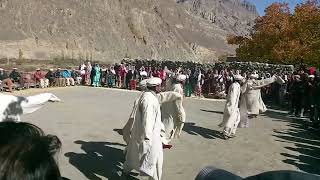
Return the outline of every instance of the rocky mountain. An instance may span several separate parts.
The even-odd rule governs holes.
[[[237,0],[117,0],[0,0],[0,58],[17,58],[19,53],[23,54],[23,58],[43,60],[57,58],[88,59],[110,62],[118,61],[125,57],[134,58],[147,58],[181,60],[209,61],[216,60],[220,55],[234,53],[234,47],[227,45],[225,39],[228,34],[248,34],[248,28],[253,25],[253,20],[258,16],[254,6],[246,2]]]

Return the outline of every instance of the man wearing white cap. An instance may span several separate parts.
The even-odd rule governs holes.
[[[161,107],[162,117],[162,121],[164,125],[166,134],[166,138],[170,141],[175,137],[179,137],[181,134],[182,129],[186,119],[186,114],[183,105],[183,99],[179,100],[169,102],[163,103],[162,103]],[[182,74],[179,74],[173,83],[171,91],[179,93],[182,98],[184,95],[183,84],[186,79],[186,76]]]
[[[137,99],[135,100],[132,111],[129,117],[129,119],[125,125],[122,130],[123,136],[124,141],[128,144],[130,140],[131,134],[130,136],[133,126],[134,120],[138,107],[139,101],[141,98],[143,94],[147,89],[146,82],[147,84],[147,79],[143,79],[145,80],[140,81],[139,86],[140,90],[142,91]]]
[[[260,76],[256,73],[254,73],[249,76],[249,79],[243,87],[242,86],[243,90],[241,100],[241,104],[244,105],[244,103],[245,103],[247,111],[246,113],[248,114],[249,118],[256,117],[259,113],[260,109],[263,113],[264,112],[266,111],[266,107],[263,102],[261,104],[260,100],[261,94],[261,90],[259,89],[253,89],[252,87],[256,85],[256,82],[259,77]],[[249,125],[247,124],[242,124],[246,127]],[[240,111],[242,110],[240,106]],[[241,122],[240,125],[241,127]]]
[[[230,138],[235,137],[236,130],[240,121],[240,117],[239,104],[239,100],[241,92],[241,86],[243,83],[244,78],[240,75],[234,75],[234,83],[230,86],[227,97],[226,102],[225,108],[224,110],[223,121],[219,126],[224,128],[223,130],[223,134],[225,138],[226,139]]]
[[[46,73],[45,78],[49,80],[49,86],[52,86],[55,82],[55,75],[53,71],[53,69],[48,69],[50,70]]]
[[[133,127],[133,124],[135,120],[135,116],[138,108],[139,101],[144,92],[147,90],[147,86],[146,84],[148,79],[143,79],[139,84],[139,86],[142,92],[140,93],[139,97],[135,100],[133,108],[128,120],[124,127],[123,126],[122,133],[124,141],[128,144],[130,140],[131,136],[131,132]],[[160,92],[162,93],[158,93],[157,95],[159,102],[161,105],[170,102],[181,101],[183,97],[183,96],[176,92]],[[166,128],[163,128],[163,132],[165,129]]]
[[[49,79],[46,79],[44,76],[43,72],[41,72],[40,68],[37,68],[35,74],[34,72],[34,77],[36,81],[37,85],[38,83],[40,88],[45,88],[49,86]]]
[[[281,77],[275,75],[270,78],[265,79],[261,80],[257,80],[260,76],[256,73],[254,73],[249,76],[251,78],[241,87],[242,94],[240,102],[240,110],[241,120],[239,125],[240,126],[238,127],[245,128],[249,127],[249,118],[255,118],[261,112],[266,112],[267,110],[266,106],[263,101],[262,99],[261,92],[261,88],[266,86],[275,82],[277,82],[280,84],[286,83],[281,78]]]
[[[157,95],[160,92],[162,79],[158,78],[151,78],[147,80],[147,89],[140,97],[135,115],[135,119],[133,123],[133,127],[131,133],[131,137],[127,148],[126,159],[124,166],[124,174],[128,173],[134,169],[140,172],[141,176],[146,176],[150,179],[157,180],[161,179],[162,172],[163,156],[163,145],[161,139],[161,130],[163,126],[161,120],[161,115],[160,104]]]

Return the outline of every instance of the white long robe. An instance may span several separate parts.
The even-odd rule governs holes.
[[[267,111],[267,108],[262,99],[261,92],[261,88],[271,84],[275,82],[282,83],[283,83],[283,81],[280,77],[276,76],[273,76],[273,77],[261,80],[249,80],[241,87],[242,93],[240,104],[241,121],[238,127],[245,128],[249,127],[249,122],[248,115],[259,115],[259,114]]]
[[[161,127],[163,126],[161,120],[161,115],[160,104],[156,94],[152,92],[148,91],[142,94],[140,99],[138,103],[136,112],[131,133],[131,137],[127,148],[126,159],[124,167],[127,172],[135,169],[142,173],[142,175],[146,175],[150,177],[155,180],[161,179],[162,172],[163,156],[163,151],[161,139]]]
[[[177,137],[180,137],[184,124],[186,120],[186,114],[183,105],[183,99],[179,99],[179,100],[162,103],[161,105],[162,121],[164,125],[165,129],[166,137],[169,143],[173,138]],[[184,92],[184,91],[181,84],[173,84],[171,91],[179,93],[183,98]]]
[[[235,82],[230,86],[226,101],[225,109],[224,110],[223,121],[219,126],[224,128],[223,133],[228,136],[235,135],[236,131],[237,128],[240,121],[239,103],[239,100],[241,92],[241,88],[239,83]]]
[[[46,102],[51,101],[53,102],[58,101],[62,101],[52,93],[43,93],[37,95],[26,97],[22,97],[4,94],[0,94],[0,122],[7,121],[20,121],[20,116],[23,114],[27,114],[32,113],[44,106]]]
[[[131,132],[133,127],[133,124],[135,120],[135,116],[137,111],[139,101],[143,93],[143,91],[136,100],[135,100],[132,111],[128,120],[122,130],[124,142],[125,140],[126,144],[128,144],[130,140],[131,136]],[[179,93],[170,91],[168,92],[162,92],[158,94],[157,95],[160,105],[164,104],[165,103],[173,102],[178,101],[176,102],[181,102],[182,98],[183,98]],[[163,138],[162,140],[164,144],[168,144],[169,140],[164,134]],[[179,105],[180,106],[176,109],[181,109],[182,103],[175,103]],[[162,131],[163,129],[164,133],[165,134],[165,129],[166,129],[163,124]],[[180,115],[182,118],[186,116]]]
[[[123,128],[122,129],[123,140],[127,143],[125,144],[129,144],[129,142],[131,137],[131,133],[133,126],[133,125],[135,118],[136,113],[138,108],[138,104],[140,99],[144,92],[142,92],[136,100],[135,100],[132,111],[127,122]]]

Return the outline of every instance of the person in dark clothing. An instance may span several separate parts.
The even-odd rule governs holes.
[[[9,77],[12,81],[15,85],[16,83],[16,88],[19,89],[21,88],[22,80],[21,82],[22,78],[21,80],[21,75],[17,70],[17,68],[13,68],[12,72],[10,73]]]
[[[295,80],[295,81],[292,86],[293,105],[294,109],[294,113],[296,117],[302,117],[303,115],[304,102],[305,88],[305,82],[301,80],[301,79],[300,75],[296,75]]]
[[[126,87],[127,89],[131,89],[130,85],[130,81],[136,78],[133,78],[137,75],[136,74],[134,67],[131,67],[128,71],[128,73],[126,75]]]
[[[314,99],[315,93],[315,76],[313,75],[309,75],[309,78],[307,82],[306,92],[306,96],[305,107],[309,114],[310,119],[312,122],[314,118],[315,108],[315,103]]]
[[[55,76],[53,70],[54,69],[51,69],[46,73],[45,78],[49,80],[49,86],[53,86],[55,80]]]
[[[21,75],[17,70],[17,68],[13,68],[13,70],[10,74],[9,76],[13,81],[15,83],[20,83],[21,81]]]
[[[314,113],[314,124],[318,127],[320,127],[320,74],[318,74],[315,78],[314,96],[314,104],[315,108]]]

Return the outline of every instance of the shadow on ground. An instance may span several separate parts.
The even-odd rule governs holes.
[[[82,149],[85,153],[81,153],[69,152],[64,155],[69,158],[69,163],[71,164],[84,174],[88,179],[93,180],[97,180],[102,179],[99,177],[104,177],[110,180],[116,180],[120,179],[122,169],[122,165],[125,159],[123,151],[116,147],[125,147],[125,145],[119,143],[101,142],[87,142],[78,140],[80,141],[75,141],[76,144],[80,144]],[[133,177],[129,177],[128,179],[133,180],[138,180]]]
[[[291,143],[295,146],[288,147],[284,147],[292,153],[280,153],[284,156],[287,158],[282,162],[296,166],[299,169],[308,173],[320,175],[320,133],[307,128],[308,123],[301,119],[289,117],[288,118],[287,113],[281,112],[272,111],[268,111],[265,115],[274,119],[283,121],[288,122],[289,129],[285,130],[274,130],[274,135],[277,139],[278,142]]]
[[[123,135],[123,130],[121,129],[113,129],[113,131],[118,133],[119,135]]]
[[[206,112],[218,114],[223,114],[223,112],[219,111],[214,111],[210,110],[200,109],[201,111]]]
[[[222,135],[221,137],[221,132],[214,130],[198,126],[194,123],[185,123],[183,130],[184,131],[189,134],[194,135],[199,135],[205,138],[209,139],[213,139],[218,138],[223,139]]]

